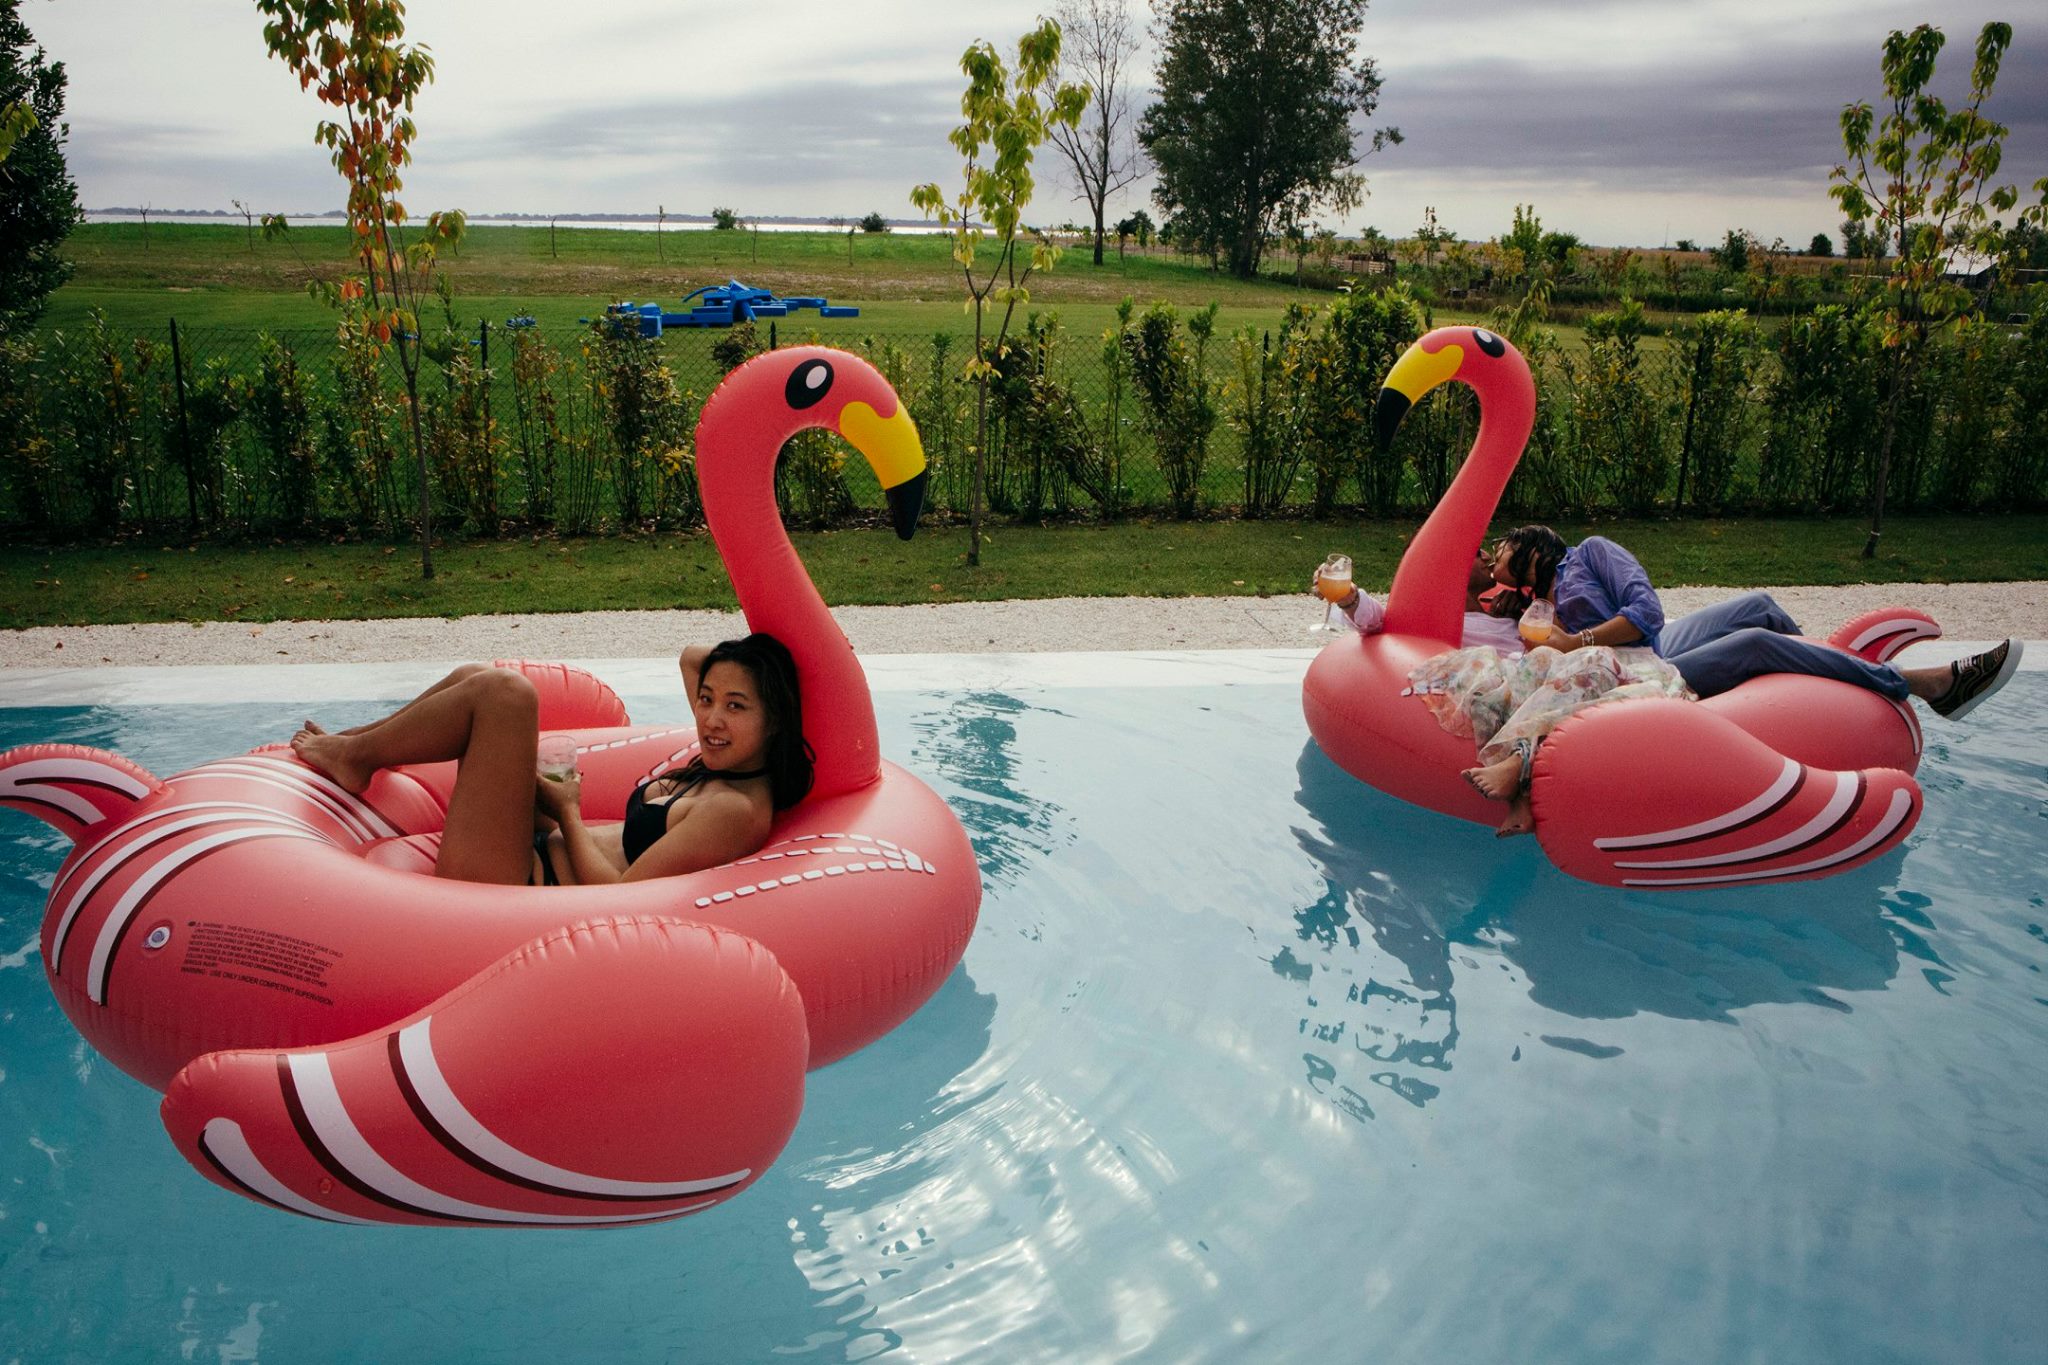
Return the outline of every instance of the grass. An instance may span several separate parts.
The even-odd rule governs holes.
[[[635,538],[451,542],[436,548],[437,579],[423,583],[414,547],[367,544],[186,547],[160,538],[81,548],[0,547],[0,622],[12,627],[207,620],[361,619],[506,613],[734,606],[717,548],[704,534]],[[950,525],[928,528],[908,544],[883,531],[855,530],[796,535],[796,545],[828,603],[893,604],[1085,596],[1259,596],[1301,593],[1313,566],[1333,548],[1351,552],[1360,583],[1384,589],[1416,522],[1328,522],[1134,523],[1095,527],[1000,528],[989,538],[980,569],[965,566],[966,532]],[[2048,516],[1895,518],[1887,525],[1882,558],[1861,560],[1862,521],[1848,518],[1557,523],[1569,541],[1597,531],[1630,546],[1660,585],[1736,586],[2048,579]]]
[[[818,295],[863,307],[861,320],[823,323],[812,313],[792,323],[830,335],[877,332],[971,332],[960,269],[951,259],[950,239],[930,234],[855,234],[850,247],[844,233],[664,232],[658,247],[652,232],[562,228],[553,235],[544,227],[478,227],[443,263],[464,319],[531,313],[549,328],[565,328],[617,298],[676,303],[686,292],[736,276],[786,295]],[[337,278],[348,268],[346,228],[321,224],[294,227],[288,244],[251,242],[241,225],[172,223],[140,224],[88,224],[68,238],[65,255],[77,266],[73,280],[52,297],[44,326],[70,328],[97,306],[121,329],[154,332],[173,316],[184,326],[244,330],[317,327],[332,324],[332,312],[303,293],[307,278]],[[1071,326],[1099,332],[1123,296],[1197,306],[1216,300],[1224,310],[1222,325],[1271,325],[1302,291],[1272,279],[1238,281],[1183,256],[1133,253],[1095,268],[1087,251],[1068,250],[1052,273],[1030,277],[1031,307],[1058,309]]]

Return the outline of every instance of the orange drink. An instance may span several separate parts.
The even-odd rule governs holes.
[[[1350,595],[1355,588],[1351,578],[1348,574],[1341,578],[1319,576],[1316,584],[1318,593],[1325,601],[1333,604],[1341,601]]]

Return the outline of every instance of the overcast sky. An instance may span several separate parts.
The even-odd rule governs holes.
[[[1977,29],[1991,17],[2015,22],[2015,39],[1988,112],[2011,127],[2003,178],[2025,187],[2048,172],[2048,19],[1972,0],[1460,0],[1375,0],[1360,48],[1378,59],[1386,87],[1376,123],[1399,124],[1408,141],[1364,161],[1371,197],[1339,227],[1411,235],[1432,205],[1443,225],[1472,240],[1504,233],[1516,203],[1534,203],[1545,224],[1602,244],[1658,245],[1683,237],[1715,241],[1731,226],[1802,244],[1840,221],[1825,192],[1843,103],[1879,97],[1878,52],[1888,30],[1934,19],[1948,34],[1938,87],[1961,94]],[[413,212],[707,213],[714,205],[756,215],[916,217],[906,193],[922,180],[957,190],[958,159],[944,138],[958,116],[960,51],[980,37],[1008,50],[1050,0],[897,0],[408,0],[408,37],[434,51],[438,77],[416,110],[420,133],[404,199]],[[341,205],[340,179],[310,135],[322,109],[265,50],[253,0],[23,0],[22,18],[69,75],[70,164],[87,208],[123,205],[313,213]],[[1082,217],[1065,180],[1045,161],[1033,221]],[[1137,61],[1141,104],[1154,59],[1149,42]],[[1130,190],[1124,209],[1141,205],[1148,184]]]

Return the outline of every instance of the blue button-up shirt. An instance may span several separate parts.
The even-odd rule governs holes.
[[[1575,632],[1597,626],[1619,615],[1634,625],[1644,638],[1636,643],[1656,650],[1665,618],[1661,603],[1641,564],[1625,548],[1603,537],[1593,536],[1567,551],[1554,577],[1553,594],[1559,624],[1566,630]]]

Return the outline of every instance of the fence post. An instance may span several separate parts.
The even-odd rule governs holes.
[[[174,368],[174,383],[178,412],[180,457],[186,475],[188,500],[188,528],[196,536],[197,526],[196,491],[186,407],[186,386],[183,368],[178,327],[174,317],[169,322]]]
[[[485,429],[484,433],[487,451],[491,419],[491,390],[489,360],[489,335],[490,327],[488,319],[481,319],[479,341],[483,416]]]
[[[770,334],[768,346],[769,350],[777,349],[777,328],[775,320],[771,319],[770,324]]]

